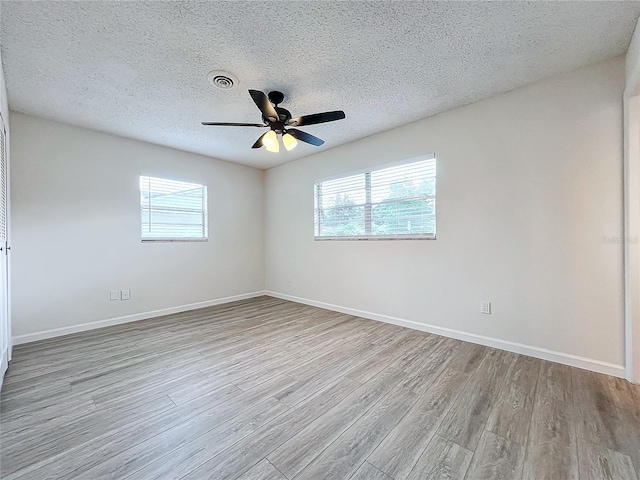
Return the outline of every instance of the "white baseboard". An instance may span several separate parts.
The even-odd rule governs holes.
[[[274,297],[338,312],[418,330],[472,343],[478,344],[532,357],[622,378],[626,375],[624,366],[541,348],[460,331],[443,327],[435,326],[389,316],[302,298],[265,290],[264,294]]]
[[[124,316],[92,322],[33,333],[13,337],[13,345],[18,345],[75,333],[126,323],[137,321],[170,314],[179,313],[202,308],[218,305],[265,295],[265,291],[257,291],[248,293],[195,303]]]

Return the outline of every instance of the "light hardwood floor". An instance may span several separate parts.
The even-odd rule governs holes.
[[[267,297],[260,298],[28,344],[16,348],[1,397],[1,479],[241,479],[245,480],[328,479],[376,480],[461,479],[549,480],[582,479],[640,479],[640,390],[626,381],[485,347]]]

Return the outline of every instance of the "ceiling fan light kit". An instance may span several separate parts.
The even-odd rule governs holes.
[[[279,152],[279,144],[278,135],[281,135],[284,146],[289,151],[295,148],[299,141],[316,146],[324,144],[323,140],[305,132],[291,127],[304,126],[330,122],[345,118],[345,113],[341,111],[334,111],[314,114],[293,118],[288,110],[278,106],[284,100],[284,96],[281,92],[275,91],[270,92],[268,96],[261,91],[249,90],[250,95],[262,114],[263,124],[259,124],[228,122],[201,122],[206,126],[235,126],[268,127],[270,130],[261,136],[251,148],[260,148],[264,146],[268,152]]]
[[[285,133],[282,137],[283,143],[287,151],[291,151],[292,150],[296,147],[298,143],[296,139],[291,134],[287,133]]]
[[[262,145],[266,146],[267,151],[278,153],[279,151],[279,143],[277,135],[274,130],[269,130],[262,138]]]

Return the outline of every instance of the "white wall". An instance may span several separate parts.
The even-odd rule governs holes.
[[[8,105],[8,100],[6,91],[6,87],[2,65],[1,60],[1,51],[0,53],[0,107],[1,111],[6,123],[8,123],[8,116],[9,112]]]
[[[264,290],[263,217],[263,171],[12,112],[12,195],[13,316],[14,334],[19,342],[72,331],[80,324],[214,300]],[[207,183],[209,199],[209,241],[205,243],[140,243],[139,182],[140,173]],[[109,301],[109,289],[131,290],[131,299],[127,301]],[[55,329],[63,329],[44,335],[33,335]]]
[[[625,238],[630,239],[640,238],[640,96],[640,29],[637,25],[626,55],[626,77],[624,97],[624,137],[625,149],[624,160],[625,168],[624,172],[625,184]],[[627,241],[625,245],[625,315],[626,327],[625,331],[626,347],[626,379],[640,384],[640,243]]]
[[[266,176],[266,290],[312,301],[410,321],[423,328],[622,376],[624,359],[623,265],[622,96],[625,81],[624,58],[620,57],[542,82],[268,170]],[[438,160],[437,241],[313,242],[313,182],[319,178],[412,157],[425,153],[435,153]],[[479,314],[480,300],[492,300],[492,316]],[[348,116],[341,128],[348,128]],[[617,238],[605,243],[603,237]]]
[[[640,95],[640,30],[637,25],[628,48],[625,59],[625,65],[626,83],[625,94],[630,95]],[[640,20],[637,24],[640,25]]]

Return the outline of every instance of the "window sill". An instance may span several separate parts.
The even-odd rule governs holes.
[[[436,240],[436,235],[404,235],[402,236],[346,236],[324,237],[314,237],[314,241],[373,241],[406,240]]]
[[[208,242],[208,238],[160,238],[146,239],[141,239],[141,243],[161,243],[182,242]]]

